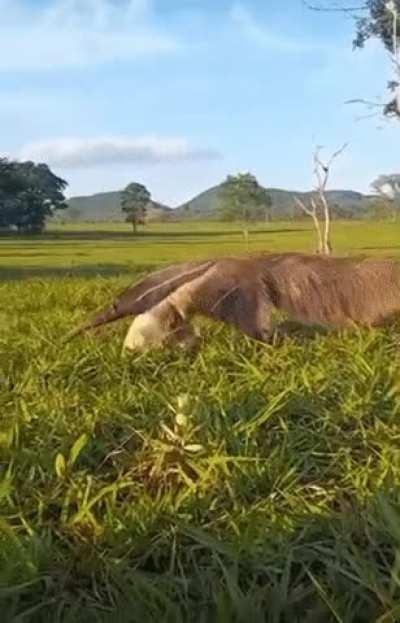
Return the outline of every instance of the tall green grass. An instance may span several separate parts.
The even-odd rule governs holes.
[[[199,355],[186,355],[173,349],[139,356],[120,356],[125,322],[63,345],[62,337],[79,321],[106,303],[141,269],[140,262],[118,276],[43,278],[4,281],[0,287],[0,592],[1,620],[35,623],[124,621],[219,622],[392,622],[400,620],[400,366],[397,329],[319,334],[297,333],[273,346],[257,344],[232,329],[200,321],[205,346]]]

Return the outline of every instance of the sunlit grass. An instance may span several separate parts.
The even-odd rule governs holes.
[[[308,221],[287,223],[265,223],[251,226],[249,240],[245,241],[239,224],[209,223],[195,223],[150,224],[136,236],[132,235],[128,224],[108,223],[82,225],[80,229],[72,225],[49,228],[47,235],[35,237],[7,237],[0,239],[0,278],[5,279],[33,276],[60,276],[68,274],[109,275],[130,272],[137,266],[152,266],[194,258],[200,258],[227,254],[266,251],[284,251],[299,250],[310,252],[314,250],[314,234]],[[400,224],[387,222],[347,222],[334,222],[333,229],[335,252],[341,253],[400,255],[399,232]]]
[[[131,267],[114,276],[48,278],[56,262],[61,269],[67,256],[81,266],[68,245],[57,260],[54,241],[23,241],[49,253],[39,266],[52,269],[40,278],[3,282],[0,288],[0,405],[0,597],[2,621],[56,622],[129,621],[345,622],[398,621],[400,617],[400,364],[396,329],[309,335],[299,333],[275,346],[258,345],[232,329],[200,321],[205,346],[197,357],[171,350],[138,356],[120,356],[125,322],[96,335],[85,336],[63,345],[62,338],[74,325],[106,303],[146,265],[156,263],[160,248],[154,243],[152,260],[138,249]],[[184,247],[177,238],[165,245],[165,260],[182,259]],[[342,232],[358,231],[357,246],[371,246],[372,230],[347,225]],[[375,237],[375,246],[394,246],[394,226],[387,225],[387,239]],[[87,240],[88,253],[103,264],[105,251]],[[204,252],[202,242],[185,246],[185,257]],[[231,250],[242,244],[239,234],[226,233]],[[19,240],[0,242],[3,253]],[[204,245],[220,250],[210,237]],[[15,269],[17,262],[9,257],[6,263]]]

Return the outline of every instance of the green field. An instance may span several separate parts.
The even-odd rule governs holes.
[[[11,237],[0,238],[0,278],[5,280],[31,277],[66,276],[106,276],[128,274],[128,283],[131,273],[141,267],[149,267],[176,261],[220,255],[264,250],[269,251],[314,250],[314,235],[309,223],[305,221],[296,223],[272,223],[250,228],[249,242],[245,241],[240,227],[223,223],[207,223],[201,222],[148,225],[140,235],[133,237],[129,225],[122,223],[84,224],[53,227],[45,236],[18,238]],[[368,221],[364,222],[349,221],[334,223],[335,253],[352,253],[374,255],[400,255],[399,225],[393,223]]]
[[[200,320],[205,341],[198,356],[170,350],[137,356],[120,356],[126,321],[115,324],[99,335],[86,335],[64,345],[61,338],[72,328],[111,300],[120,289],[154,266],[190,258],[262,250],[313,250],[313,233],[308,222],[266,224],[251,230],[248,245],[239,229],[218,223],[153,225],[134,238],[125,224],[53,228],[44,237],[0,238],[0,402],[0,601],[2,622],[167,622],[379,623],[400,621],[400,375],[399,336],[395,329],[319,334],[299,332],[276,346],[257,344],[230,328]],[[334,223],[335,253],[400,256],[400,223]]]

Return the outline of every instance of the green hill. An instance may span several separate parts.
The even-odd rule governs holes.
[[[58,218],[63,220],[81,222],[112,221],[125,221],[125,215],[121,212],[120,201],[120,191],[114,191],[95,194],[88,196],[79,196],[68,199],[68,208],[64,211],[59,213]],[[165,218],[172,211],[168,207],[156,202],[151,202],[151,205],[147,212],[147,216],[148,220],[159,219]]]
[[[327,198],[334,211],[335,215],[344,218],[351,218],[364,216],[374,197],[365,195],[358,192],[346,190],[333,190],[326,193]],[[218,206],[218,193],[221,186],[216,186],[205,191],[174,210],[173,214],[174,218],[191,219],[211,219],[216,217]],[[300,214],[300,209],[295,205],[294,197],[298,197],[307,204],[315,193],[307,192],[288,191],[283,189],[269,188],[268,191],[272,199],[271,217],[274,219],[281,219],[292,218]]]
[[[107,192],[88,196],[74,197],[68,200],[68,209],[59,214],[58,219],[81,222],[110,221],[121,221],[126,220],[120,208],[120,192]],[[148,213],[148,220],[210,220],[218,218],[218,194],[220,186],[215,186],[201,193],[189,201],[174,209],[153,201]],[[333,190],[325,193],[332,208],[335,216],[343,218],[362,218],[366,215],[371,203],[375,198],[372,196],[349,190]],[[272,198],[271,218],[275,220],[291,218],[301,215],[300,209],[295,205],[294,197],[298,197],[308,203],[313,194],[301,192],[271,188],[267,190]]]

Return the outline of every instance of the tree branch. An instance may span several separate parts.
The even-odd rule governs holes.
[[[327,162],[324,162],[320,156],[321,146],[317,146],[313,155],[314,167],[314,171],[317,181],[317,185],[315,189],[318,196],[318,200],[324,216],[324,233],[322,234],[321,226],[318,216],[318,203],[313,197],[310,199],[311,209],[301,200],[295,196],[295,202],[301,209],[304,212],[313,219],[314,224],[318,239],[318,252],[329,255],[331,251],[330,233],[331,221],[330,207],[325,194],[330,175],[332,163],[340,156],[347,147],[349,143],[344,143],[339,149],[334,152]]]
[[[368,2],[363,2],[357,6],[338,6],[336,7],[320,6],[309,3],[307,0],[303,0],[303,3],[308,9],[319,12],[331,12],[352,13],[356,12],[365,11],[368,7]]]
[[[323,252],[323,241],[321,229],[317,213],[317,206],[313,198],[310,202],[313,209],[308,209],[304,202],[297,197],[294,197],[295,201],[300,208],[309,216],[313,219],[314,225],[316,231],[318,243],[317,250],[319,254]]]

